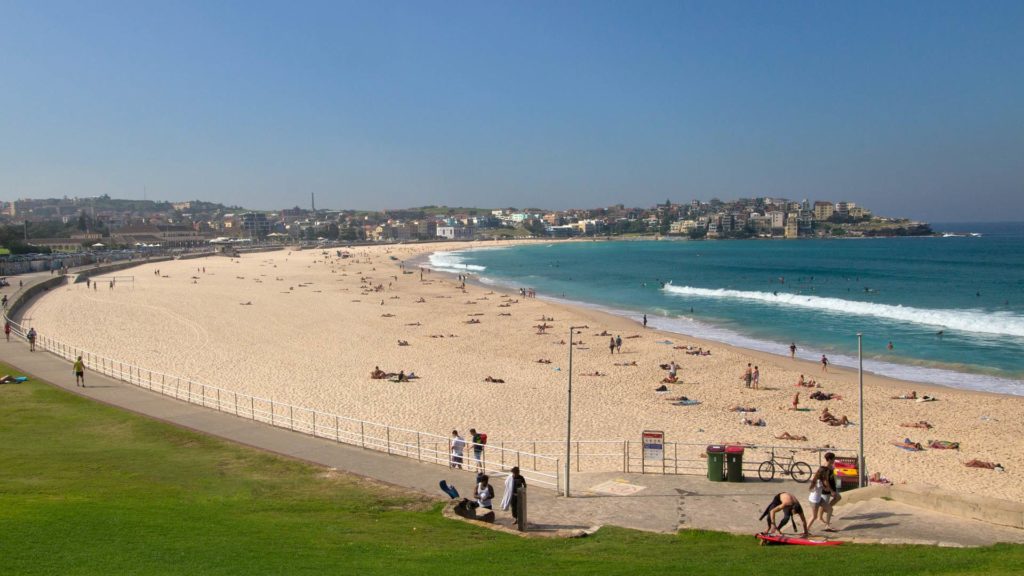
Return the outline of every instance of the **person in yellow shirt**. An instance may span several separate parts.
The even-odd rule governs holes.
[[[75,375],[76,379],[76,386],[80,386],[85,387],[84,374],[84,363],[81,356],[78,356],[76,360],[73,365],[73,371]]]

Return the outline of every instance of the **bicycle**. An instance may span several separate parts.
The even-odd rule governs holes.
[[[804,462],[795,460],[796,450],[790,450],[792,456],[785,458],[776,456],[773,448],[770,459],[761,463],[758,468],[758,475],[761,481],[767,482],[774,479],[777,467],[781,475],[786,476],[791,476],[793,480],[800,483],[804,483],[810,480],[812,473],[810,465]]]

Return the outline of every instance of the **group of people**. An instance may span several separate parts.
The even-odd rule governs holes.
[[[610,353],[613,354],[617,352],[621,353],[622,339],[620,335],[619,336],[611,337],[609,343]]]
[[[451,468],[464,469],[465,459],[464,455],[467,445],[467,441],[459,434],[458,430],[453,430],[451,438],[449,442],[450,458],[449,464]],[[469,432],[473,460],[475,464],[475,470],[479,472],[484,472],[484,452],[487,441],[486,434],[478,433],[475,428],[471,428]]]
[[[759,389],[759,378],[760,376],[758,367],[748,363],[745,372],[740,378],[744,383],[746,388]]]
[[[791,521],[796,529],[795,517],[799,517],[803,525],[803,537],[809,536],[811,527],[820,519],[825,525],[824,531],[835,532],[831,524],[834,505],[840,501],[841,497],[835,477],[835,453],[829,452],[824,455],[825,462],[810,478],[808,501],[812,507],[812,519],[808,522],[798,498],[791,493],[783,492],[776,495],[761,516],[761,520],[767,519],[767,534],[775,533],[782,534],[782,529]],[[776,518],[780,513],[781,517],[777,522]]]

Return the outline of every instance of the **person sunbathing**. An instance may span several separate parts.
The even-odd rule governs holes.
[[[484,382],[495,383],[506,383],[503,379],[491,377],[492,376],[489,376],[485,377]]]
[[[762,427],[766,426],[766,422],[763,419],[753,420],[745,418],[741,420],[742,424],[750,426]]]
[[[869,478],[869,483],[879,484],[884,485],[891,485],[892,481],[887,478],[883,476],[878,472],[874,472]]]
[[[965,466],[975,468],[989,469],[993,470],[1004,471],[1004,469],[1001,464],[978,460],[977,459],[973,459],[969,461],[964,463]]]
[[[663,377],[662,383],[674,383],[678,382],[678,377],[676,376],[671,376],[671,375],[664,378]]]
[[[585,376],[604,376],[608,375],[599,371],[596,371],[592,373],[588,373],[582,374]]]
[[[1,377],[0,378],[0,384],[14,383],[16,381],[14,377],[5,374]]]
[[[425,303],[426,301],[422,296],[415,301],[415,303]]]
[[[916,391],[912,391],[908,394],[904,394],[897,396],[892,396],[891,399],[906,400],[912,399],[915,400],[918,398]]]
[[[552,362],[551,360],[547,359],[540,359],[536,360],[536,363],[545,364],[551,364]]]
[[[758,410],[754,407],[738,406],[732,406],[729,410],[733,412],[739,412],[748,413],[755,412]]]
[[[404,340],[399,339],[398,342],[398,346],[409,346],[409,342]]]
[[[689,398],[685,396],[681,396],[677,397],[673,397],[667,398],[665,400],[672,402],[690,402]]]
[[[789,433],[784,431],[783,433],[775,436],[776,439],[784,440],[801,441],[807,441],[807,437],[802,435],[793,435]]]
[[[386,313],[387,314],[382,314],[381,317],[390,318],[395,316],[394,314]]]
[[[371,379],[383,379],[387,377],[387,374],[383,371],[379,369],[378,365],[371,373]]]
[[[842,396],[837,394],[820,391],[815,391],[808,396],[812,399],[824,401],[831,400],[842,400]]]
[[[920,451],[924,450],[923,446],[919,443],[911,441],[908,437],[901,441],[894,441],[891,443],[895,446],[911,451]]]
[[[928,446],[933,449],[950,450],[959,450],[960,446],[959,442],[946,441],[942,440],[928,440]]]
[[[464,322],[464,323],[469,324],[480,324],[481,322],[479,319],[475,318],[469,320]]]
[[[901,423],[900,426],[903,427],[913,428],[930,429],[934,427],[926,421],[917,421],[919,422],[905,423]]]
[[[620,363],[616,363],[613,365],[618,366],[637,366],[637,363],[634,359],[633,361]]]
[[[845,415],[840,418],[838,418],[829,411],[827,406],[825,407],[820,415],[819,420],[832,426],[844,426],[850,423],[848,419]]]

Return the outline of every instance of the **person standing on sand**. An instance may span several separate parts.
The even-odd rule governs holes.
[[[752,367],[751,363],[748,363],[746,369],[744,373],[741,377],[741,379],[744,383],[746,388],[750,388],[752,380]]]
[[[828,373],[828,366],[829,362],[826,356],[826,355],[823,354],[821,358],[822,370],[823,373]]]
[[[615,338],[611,336],[609,345],[610,347],[610,354],[614,354],[616,349],[616,345]]]
[[[789,348],[791,355],[791,359],[795,359],[795,355],[797,348],[797,347],[794,342],[792,342]]]
[[[615,343],[616,351],[621,354],[621,350],[622,340],[621,335],[617,335],[615,338]]]
[[[646,328],[648,323],[646,314],[644,314],[643,317],[643,327]]]
[[[75,375],[76,381],[76,386],[86,387],[84,380],[84,364],[82,356],[78,356],[76,360],[73,365],[73,371]]]
[[[35,346],[37,334],[33,326],[26,335],[30,345],[30,351],[33,352],[35,351]]]
[[[752,389],[759,389],[759,370],[758,366],[754,366],[752,377]]]

